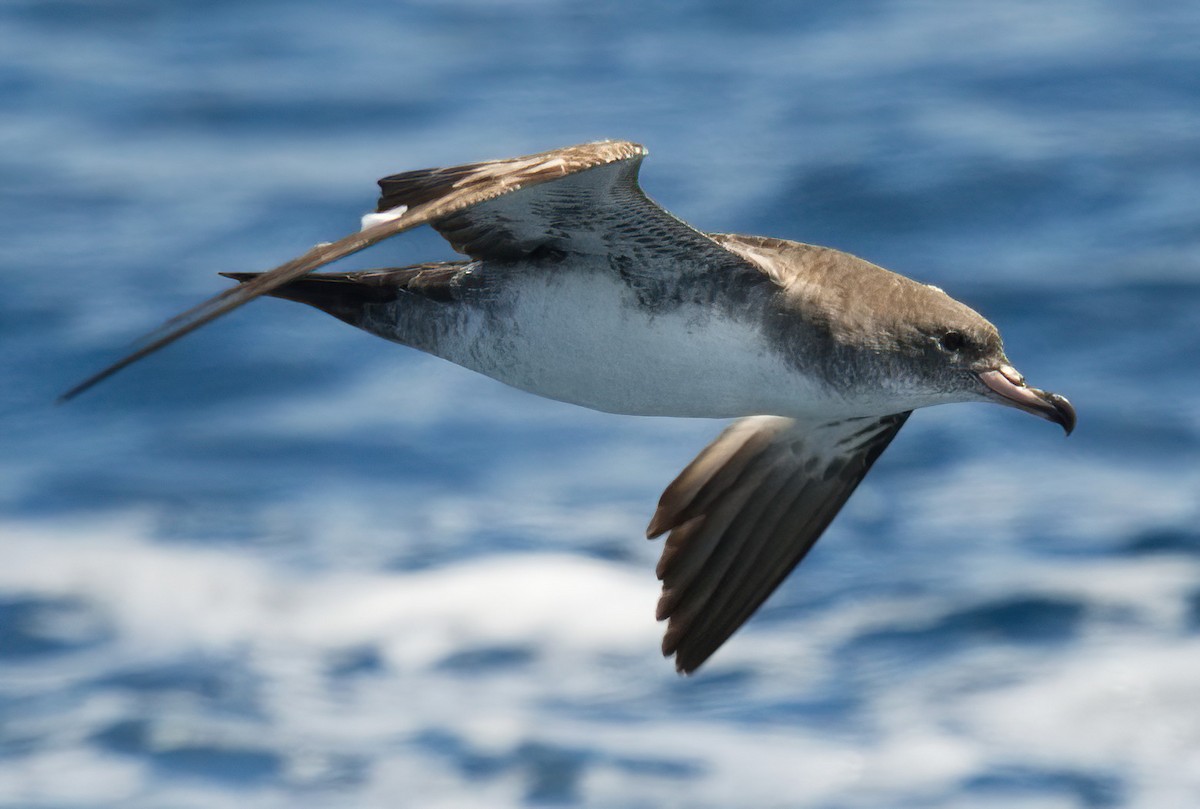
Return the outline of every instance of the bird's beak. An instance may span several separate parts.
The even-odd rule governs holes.
[[[1022,376],[1011,365],[1002,365],[998,369],[979,372],[978,377],[991,392],[991,398],[1002,404],[1014,407],[1058,424],[1063,427],[1068,436],[1073,430],[1076,423],[1076,412],[1068,400],[1063,396],[1027,386]]]

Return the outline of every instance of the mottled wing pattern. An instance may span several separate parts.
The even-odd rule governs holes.
[[[909,416],[908,412],[877,418],[863,418],[813,425],[773,416],[758,416],[737,420],[697,456],[665,491],[646,533],[652,538],[670,530],[657,570],[664,588],[658,607],[658,620],[669,619],[663,642],[663,655],[674,655],[680,672],[693,672],[753,613],[808,552]]]
[[[458,251],[476,259],[509,260],[543,256],[602,256],[619,271],[623,265],[638,273],[673,265],[667,258],[676,255],[687,258],[685,265],[705,270],[736,266],[745,271],[750,265],[660,207],[646,196],[638,184],[638,172],[646,150],[633,144],[606,144],[605,161],[596,160],[594,146],[580,152],[578,147],[522,158],[400,174],[380,180],[382,193],[377,210],[383,212],[467,193],[476,202],[437,219],[431,224]]]

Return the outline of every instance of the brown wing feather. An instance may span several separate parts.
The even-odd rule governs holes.
[[[471,197],[477,203],[525,187],[557,179],[587,169],[632,158],[643,158],[648,152],[641,144],[622,141],[602,141],[557,149],[527,156],[464,164],[452,167],[416,170],[392,175],[377,181],[382,193],[378,201],[377,212],[385,212],[402,205],[410,208],[433,201],[460,195]]]
[[[390,303],[405,293],[415,294],[431,300],[449,303],[459,299],[465,270],[471,263],[464,261],[452,262],[431,262],[399,268],[375,269],[341,273],[310,274],[271,291],[269,296],[311,305],[353,325],[359,325],[365,306]],[[252,281],[259,273],[220,273],[226,277],[244,283]]]
[[[861,419],[807,426],[785,418],[761,416],[738,420],[707,447],[664,492],[648,531],[651,536],[670,530],[657,571],[664,587],[658,610],[658,619],[669,619],[663,642],[664,655],[675,654],[677,669],[688,674],[696,669],[736,631],[805,556],[906,420],[908,412],[876,419]]]
[[[600,256],[630,272],[660,272],[667,266],[687,267],[692,271],[727,270],[736,267],[758,276],[751,264],[664,210],[645,195],[637,180],[645,150],[640,145],[609,143],[602,152],[566,150],[510,160],[407,173],[381,180],[381,212],[469,192],[476,201],[430,223],[458,251],[479,260],[510,261],[531,257]]]

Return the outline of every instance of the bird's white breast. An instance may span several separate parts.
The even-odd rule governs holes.
[[[500,302],[466,319],[457,333],[442,339],[438,355],[531,393],[599,410],[624,414],[699,417],[727,417],[765,413],[786,415],[819,413],[836,406],[837,399],[820,381],[787,365],[765,339],[752,311],[741,317],[718,307],[683,304],[656,310],[640,304],[634,291],[611,274],[583,269],[553,274],[531,274],[508,286]]]

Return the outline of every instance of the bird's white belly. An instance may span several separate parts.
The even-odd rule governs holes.
[[[609,274],[572,272],[557,276],[527,277],[508,291],[503,305],[465,320],[459,333],[441,342],[439,355],[513,386],[546,397],[612,413],[701,417],[727,417],[765,413],[788,415],[824,410],[830,396],[824,387],[788,366],[769,346],[751,318],[734,318],[717,308],[682,305],[656,314],[639,305],[631,290]]]

